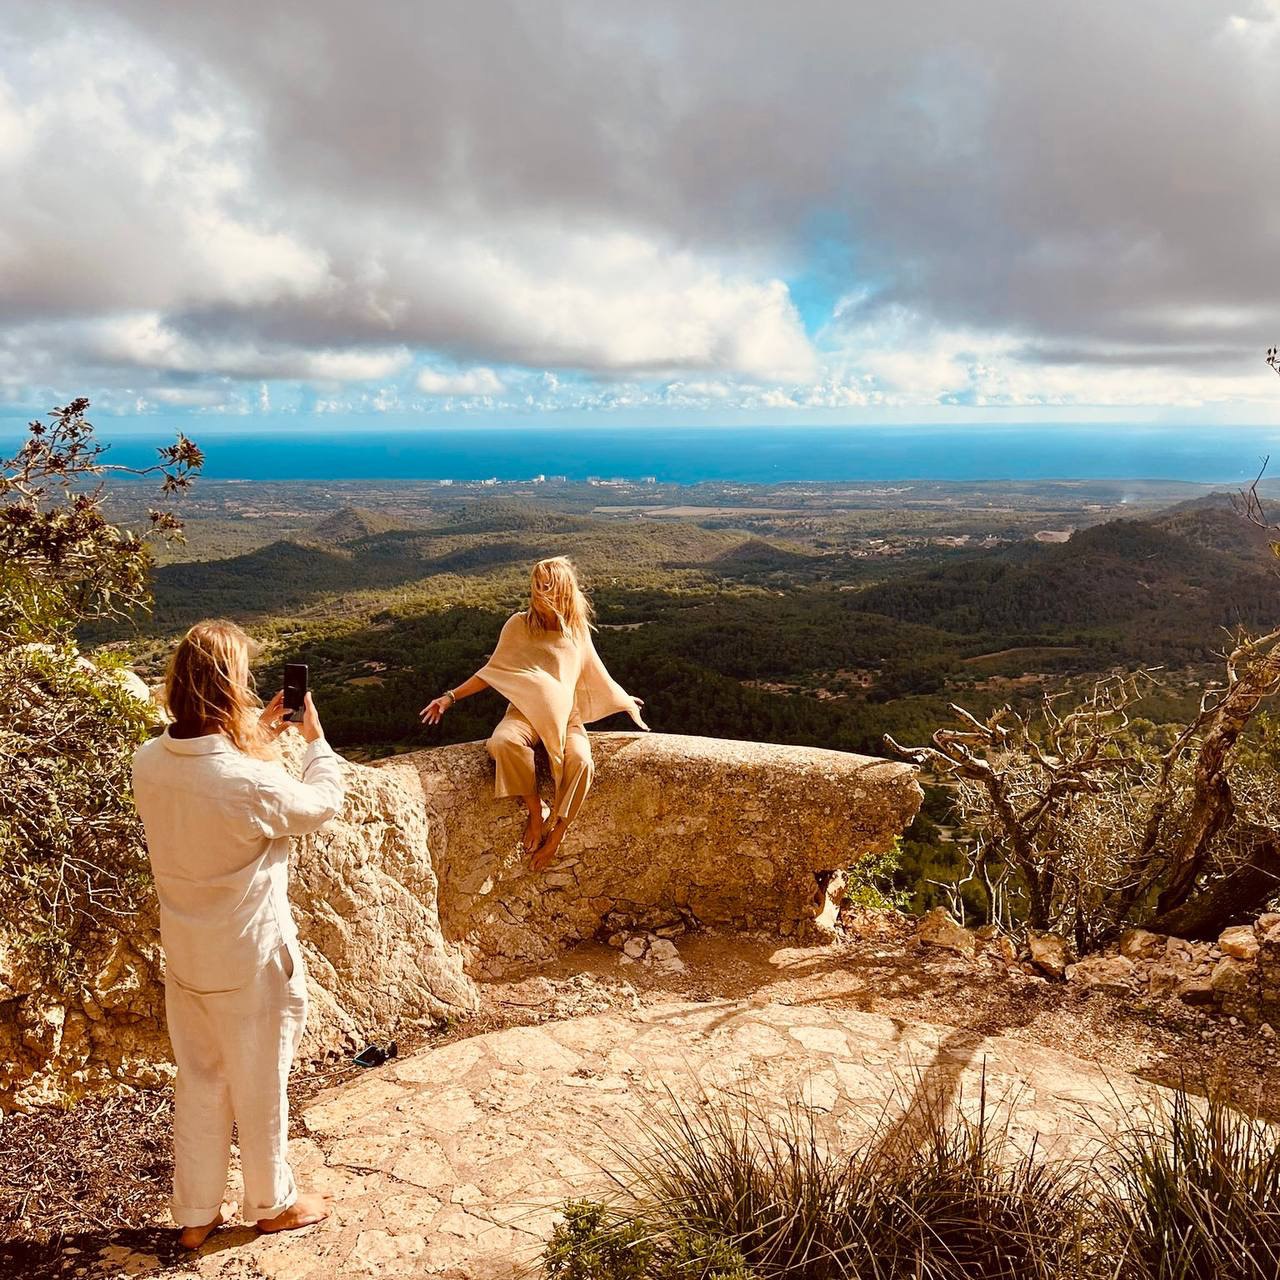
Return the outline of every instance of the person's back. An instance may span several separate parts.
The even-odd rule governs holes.
[[[140,747],[134,757],[134,798],[143,823],[160,906],[161,938],[166,954],[166,1014],[175,1063],[173,1217],[182,1229],[181,1244],[195,1249],[231,1214],[224,1203],[233,1124],[238,1134],[245,1193],[244,1216],[266,1232],[306,1226],[328,1215],[322,1197],[299,1194],[288,1160],[287,1076],[304,1028],[307,1004],[305,972],[287,897],[289,837],[315,831],[339,811],[344,797],[341,763],[328,746],[309,694],[300,728],[308,743],[301,779],[294,779],[280,763],[274,741],[286,728],[281,693],[263,711],[253,695],[249,671],[250,640],[235,624],[214,621],[191,628],[173,656],[166,683],[166,699],[173,722],[162,735]]]
[[[176,739],[168,732],[140,747],[134,761],[134,795],[143,820],[160,909],[161,931],[169,973],[182,985],[197,991],[224,990],[244,985],[277,948],[297,940],[287,897],[288,836],[309,833],[335,815],[343,802],[341,776],[326,745],[310,745],[303,766],[304,785],[295,781],[278,762],[253,758],[238,750],[223,733]]]

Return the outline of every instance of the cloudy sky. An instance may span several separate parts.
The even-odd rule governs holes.
[[[1280,336],[1280,0],[993,0],[873,3],[856,0],[544,0],[440,0],[45,1],[5,7],[0,26],[0,416],[28,415],[77,392],[124,419],[419,422],[1280,421],[1280,384],[1261,357]]]

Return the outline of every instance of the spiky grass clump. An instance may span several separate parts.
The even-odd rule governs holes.
[[[1112,1280],[1271,1280],[1280,1275],[1280,1130],[1233,1105],[1217,1088],[1201,1098],[1182,1091],[1133,1115],[1108,1140],[1098,1161],[1050,1162],[1016,1149],[988,1109],[984,1086],[974,1117],[918,1102],[902,1117],[883,1112],[866,1141],[850,1155],[832,1155],[819,1133],[813,1112],[795,1105],[782,1115],[767,1115],[747,1097],[706,1099],[690,1106],[675,1100],[644,1122],[644,1142],[621,1153],[624,1169],[610,1205],[581,1201],[570,1205],[544,1260],[550,1280]]]
[[[1110,1155],[1111,1177],[1103,1212],[1115,1235],[1115,1250],[1124,1257],[1123,1274],[1136,1280],[1273,1280],[1280,1275],[1280,1130],[1231,1105],[1221,1091],[1212,1088],[1203,1102],[1179,1090],[1168,1107],[1151,1112],[1120,1135]]]
[[[1081,1167],[1038,1159],[1036,1152],[1014,1153],[1006,1131],[993,1125],[983,1099],[975,1120],[932,1118],[922,1134],[920,1145],[873,1156],[872,1194],[860,1207],[868,1224],[858,1275],[878,1280],[901,1277],[940,1280],[1046,1280],[1085,1274],[1086,1184]]]
[[[597,1272],[566,1270],[567,1233],[560,1233],[546,1259],[552,1280],[630,1280],[631,1275],[667,1276],[657,1265],[674,1240],[698,1242],[682,1270],[669,1273],[683,1280],[746,1276],[772,1280],[1051,1280],[1079,1260],[1084,1198],[1079,1171],[1016,1155],[988,1111],[984,1092],[975,1119],[928,1117],[905,1146],[885,1113],[869,1140],[850,1157],[829,1153],[811,1111],[795,1106],[781,1116],[766,1116],[746,1098],[705,1100],[694,1111],[672,1098],[670,1108],[648,1119],[643,1146],[623,1154],[625,1199],[610,1208],[572,1206],[577,1258],[584,1261],[620,1245],[638,1272],[617,1269],[611,1253]],[[711,1259],[706,1242],[720,1241],[743,1264],[736,1272]]]

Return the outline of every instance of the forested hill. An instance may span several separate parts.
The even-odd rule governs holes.
[[[1158,528],[1185,538],[1198,546],[1236,556],[1254,564],[1262,563],[1274,566],[1277,562],[1271,546],[1277,534],[1244,518],[1237,508],[1235,494],[1217,493],[1205,498],[1181,503],[1151,517],[1149,522]]]
[[[393,527],[369,532],[366,513],[346,508],[306,532],[227,559],[182,562],[158,567],[154,580],[155,607],[150,617],[138,620],[147,630],[164,634],[215,612],[250,619],[303,609],[378,608],[380,593],[399,597],[405,589],[437,579],[480,579],[479,596],[495,599],[523,589],[531,563],[546,555],[571,554],[593,582],[625,580],[634,585],[677,585],[681,572],[699,574],[707,565],[724,560],[728,578],[776,567],[759,553],[771,545],[748,535],[679,522],[657,524],[609,523],[525,503],[496,500],[466,504],[434,527]],[[777,547],[771,552],[791,563],[817,559]],[[751,548],[745,561],[732,560],[742,546]],[[457,599],[467,592],[455,583],[450,590]]]
[[[867,611],[960,634],[1016,636],[1105,631],[1124,641],[1124,650],[1147,661],[1181,661],[1203,656],[1221,644],[1221,628],[1270,627],[1280,616],[1280,584],[1273,559],[1261,552],[1251,528],[1232,512],[1211,507],[1147,520],[1114,521],[1075,533],[1067,543],[1053,544],[1024,543],[947,564],[871,588],[859,594],[859,606]]]
[[[1065,542],[1019,541],[991,547],[906,536],[887,551],[879,535],[847,538],[844,514],[792,522],[795,539],[726,527],[722,509],[711,527],[679,519],[609,519],[496,496],[396,521],[350,506],[244,555],[166,565],[156,572],[156,609],[133,644],[158,670],[172,633],[200,617],[222,613],[241,619],[268,642],[263,680],[284,660],[308,661],[333,740],[344,748],[376,752],[486,734],[499,710],[495,699],[473,698],[435,734],[423,731],[410,711],[481,665],[503,620],[523,600],[530,563],[545,555],[568,553],[578,561],[599,608],[599,650],[620,679],[646,699],[647,717],[657,729],[875,751],[886,731],[904,740],[922,740],[947,719],[952,700],[977,710],[1055,690],[1086,687],[1100,672],[1149,666],[1169,673],[1149,716],[1174,719],[1217,672],[1227,627],[1268,628],[1280,619],[1280,580],[1266,537],[1218,498],[1080,529]]]
[[[402,527],[395,520],[356,506],[346,506],[319,521],[301,536],[300,540],[313,543],[339,545],[389,532]]]

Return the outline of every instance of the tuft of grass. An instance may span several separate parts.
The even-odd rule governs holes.
[[[1115,1237],[1114,1249],[1125,1259],[1122,1274],[1135,1280],[1274,1280],[1280,1273],[1280,1130],[1231,1105],[1222,1090],[1212,1088],[1203,1102],[1177,1090],[1167,1108],[1153,1108],[1124,1130],[1115,1141],[1109,1159],[1111,1178],[1102,1211]]]
[[[549,1280],[1028,1280],[1273,1280],[1280,1275],[1280,1129],[1235,1106],[1215,1087],[1203,1099],[1181,1089],[1105,1132],[1105,1147],[1094,1160],[1048,1161],[1037,1150],[1018,1151],[988,1105],[984,1081],[973,1116],[918,1097],[903,1114],[883,1111],[864,1142],[851,1152],[836,1153],[822,1139],[814,1112],[796,1104],[776,1114],[748,1095],[715,1095],[684,1104],[668,1092],[668,1105],[645,1117],[640,1142],[619,1151],[623,1166],[610,1202],[574,1201],[543,1258]]]
[[[1082,1170],[1017,1154],[986,1106],[985,1089],[975,1118],[930,1116],[908,1147],[900,1146],[887,1111],[864,1145],[848,1156],[827,1149],[812,1111],[794,1105],[781,1115],[767,1115],[746,1097],[706,1099],[691,1107],[671,1097],[669,1107],[645,1120],[644,1144],[622,1151],[621,1201],[608,1207],[575,1201],[545,1258],[551,1280],[629,1280],[633,1272],[618,1268],[611,1250],[619,1247],[644,1276],[735,1280],[993,1280],[1046,1280],[1067,1275],[1082,1260],[1085,1199]],[[692,1242],[692,1254],[670,1272],[676,1241]],[[598,1269],[568,1270],[568,1256]],[[723,1255],[713,1255],[709,1241],[728,1247]]]
[[[1085,1274],[1087,1209],[1085,1168],[1041,1159],[1035,1150],[1015,1152],[1005,1130],[994,1123],[982,1097],[976,1119],[931,1117],[919,1145],[904,1152],[887,1152],[871,1159],[875,1177],[871,1195],[861,1207],[871,1225],[866,1231],[867,1256],[860,1273],[877,1279],[904,1276],[949,1280],[1040,1280]]]

